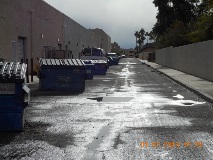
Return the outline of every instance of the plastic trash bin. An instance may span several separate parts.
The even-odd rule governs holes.
[[[29,88],[25,85],[25,78],[27,66],[26,64],[18,62],[0,62],[0,131],[21,131],[24,129],[25,115],[25,109],[27,106],[29,102],[29,97],[30,92]],[[28,103],[25,99],[25,94],[28,93]]]
[[[83,60],[84,63],[86,67],[86,79],[93,79],[94,69],[94,64],[89,60]]]
[[[105,75],[107,71],[107,66],[108,66],[106,61],[102,60],[91,60],[91,61],[94,65],[94,75]]]
[[[78,59],[40,59],[39,61],[40,65],[39,82],[39,86],[40,90],[44,90],[49,91],[53,90],[58,91],[80,92],[82,92],[85,90],[85,79],[86,69],[85,65],[82,60]]]

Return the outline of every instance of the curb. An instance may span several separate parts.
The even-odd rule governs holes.
[[[187,84],[185,84],[185,83],[178,80],[170,76],[165,73],[160,71],[157,69],[154,70],[157,70],[167,77],[171,79],[177,83],[181,85],[197,95],[208,102],[213,104],[213,97],[211,97],[210,95],[203,93],[205,92],[200,91],[197,89],[196,89],[193,87]],[[151,66],[153,69],[154,69],[153,67]]]
[[[146,65],[151,67],[152,69],[156,70],[172,80],[186,88],[200,97],[206,101],[212,104],[213,104],[213,97],[193,87],[183,82],[176,79],[171,76],[170,76],[167,74],[161,71],[156,68],[155,68],[151,65],[149,63],[145,62]],[[142,63],[142,62],[140,59],[139,61]]]

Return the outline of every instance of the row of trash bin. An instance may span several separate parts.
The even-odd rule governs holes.
[[[93,79],[93,75],[105,75],[107,71],[108,67],[107,61],[101,60],[91,60],[69,59],[40,59],[39,62],[40,66],[40,70],[38,75],[39,79],[39,89],[43,91],[62,91],[77,92],[81,92],[85,91],[85,79]],[[24,127],[25,117],[25,108],[27,107],[30,100],[30,89],[26,86],[25,82],[25,78],[27,67],[26,63],[14,62],[0,62],[0,131],[22,131]],[[25,94],[28,94],[28,99],[26,102],[26,98]]]
[[[83,92],[85,89],[85,80],[88,79],[93,79],[93,75],[105,75],[107,71],[107,62],[103,60],[91,60],[69,59],[41,59],[39,60],[40,66],[40,71],[38,76],[39,78],[39,86],[40,90],[51,91],[51,90],[60,91],[79,92]]]

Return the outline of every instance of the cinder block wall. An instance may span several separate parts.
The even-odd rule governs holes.
[[[211,81],[213,81],[213,40],[208,40],[210,41],[206,41],[192,44],[184,46],[178,47],[172,48],[174,47],[170,47],[162,49],[156,51],[156,63],[175,69],[195,76]]]

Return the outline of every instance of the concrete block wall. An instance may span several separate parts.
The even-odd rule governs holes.
[[[178,47],[172,48],[174,47],[170,47],[162,49],[156,51],[156,63],[175,69],[195,76],[211,81],[213,81],[213,40],[208,40],[210,41],[206,41],[192,44],[184,46]]]

